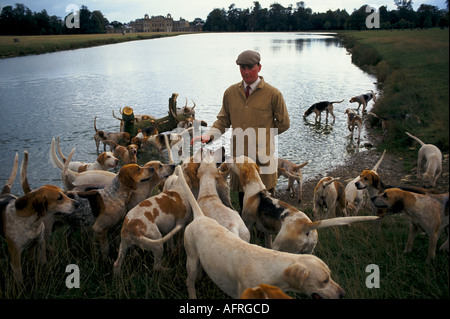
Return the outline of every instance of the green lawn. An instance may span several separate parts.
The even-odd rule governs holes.
[[[179,35],[185,33],[175,32],[168,33],[158,32],[148,32],[150,33],[118,34],[97,34],[75,35],[56,35],[34,36],[0,36],[0,58],[19,56],[34,54],[39,54],[58,51],[75,49],[95,46],[122,42],[171,36]],[[15,43],[14,39],[17,39]]]

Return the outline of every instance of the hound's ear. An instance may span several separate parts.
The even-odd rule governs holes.
[[[124,186],[133,190],[137,190],[137,182],[134,180],[133,175],[137,174],[138,165],[136,164],[129,164],[122,167],[118,174],[118,178],[121,184],[125,185]]]
[[[373,187],[378,189],[380,185],[380,176],[379,178],[378,174],[371,175],[373,176]]]
[[[16,200],[14,204],[15,206],[16,211],[23,211],[28,205],[28,196],[26,195],[21,197],[20,197]],[[19,216],[24,217],[25,214],[17,212]]]
[[[231,171],[231,169],[225,164],[227,163],[223,163],[219,166],[218,171],[219,175],[225,179],[227,178]]]
[[[44,195],[39,196],[34,193],[29,193],[19,198],[15,202],[15,206],[17,215],[21,217],[29,217],[37,212],[40,217],[44,216],[46,211],[46,200]]]
[[[33,208],[37,213],[39,217],[43,217],[45,214],[47,210],[47,205],[48,203],[45,194],[40,195],[36,196],[35,197],[32,201],[32,206]]]
[[[390,209],[391,211],[395,213],[400,213],[403,209],[404,211],[404,205],[403,200],[399,199],[397,199],[394,203]]]
[[[296,263],[285,269],[283,273],[283,276],[287,283],[289,283],[291,286],[296,288],[300,290],[302,288],[304,281],[308,276],[309,275],[309,271],[303,265]]]
[[[246,185],[249,181],[249,172],[248,167],[244,166],[242,170],[241,171],[241,175],[240,173],[239,178],[241,185],[242,186]]]

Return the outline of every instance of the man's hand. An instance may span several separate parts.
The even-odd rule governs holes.
[[[203,143],[207,143],[211,141],[211,137],[208,135],[202,135],[195,137],[191,140],[190,145],[192,145],[197,142],[200,141]]]

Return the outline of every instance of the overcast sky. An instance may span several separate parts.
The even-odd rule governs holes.
[[[110,21],[128,22],[143,17],[146,13],[150,16],[155,15],[167,15],[169,12],[176,21],[181,17],[189,21],[193,21],[196,17],[206,20],[208,14],[216,8],[224,8],[227,10],[230,5],[234,3],[237,8],[245,9],[253,7],[254,0],[0,0],[0,7],[22,3],[33,11],[41,11],[45,8],[49,15],[55,15],[63,19],[67,14],[65,10],[68,5],[74,4],[80,7],[83,5],[87,6],[90,11],[100,10],[106,18]],[[374,7],[379,7],[383,5],[387,5],[389,11],[395,9],[394,0],[369,0],[365,1],[353,0],[305,0],[305,6],[310,8],[315,12],[326,12],[327,10],[346,9],[349,14],[363,5],[368,4]],[[270,8],[270,5],[276,2],[287,8],[291,3],[295,9],[298,0],[258,0],[263,8]],[[442,9],[446,8],[445,0],[417,0],[412,2],[415,10],[423,3],[433,5]]]

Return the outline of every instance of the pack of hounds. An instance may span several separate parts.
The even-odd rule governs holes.
[[[351,224],[357,222],[373,222],[376,230],[381,227],[381,219],[390,214],[401,213],[411,222],[405,252],[411,252],[416,234],[426,232],[429,242],[426,262],[432,262],[435,256],[438,240],[443,230],[447,230],[447,239],[438,249],[448,251],[448,216],[449,194],[437,194],[432,190],[442,170],[442,154],[438,148],[406,133],[421,145],[418,155],[417,178],[424,183],[416,187],[387,186],[378,172],[385,152],[373,168],[365,170],[345,186],[334,177],[323,177],[314,188],[313,216],[308,216],[297,208],[279,199],[265,188],[259,175],[260,169],[252,159],[242,156],[236,158],[227,156],[223,148],[214,151],[201,148],[178,165],[173,164],[170,150],[173,142],[168,134],[159,134],[156,128],[148,128],[137,138],[140,145],[134,144],[123,132],[113,133],[99,131],[94,122],[97,151],[102,141],[105,148],[94,163],[72,162],[74,148],[66,157],[61,150],[59,140],[51,139],[50,154],[55,166],[60,169],[64,189],[48,184],[32,190],[27,179],[28,155],[26,150],[20,169],[20,180],[24,195],[19,197],[10,193],[19,168],[19,160],[16,152],[11,175],[3,187],[0,199],[0,232],[7,242],[13,275],[17,285],[23,285],[21,252],[35,242],[37,246],[39,264],[47,263],[47,248],[57,221],[75,228],[83,227],[91,231],[106,261],[113,257],[111,268],[115,276],[122,276],[121,268],[130,248],[137,247],[151,252],[154,258],[153,271],[165,270],[162,260],[164,249],[172,249],[175,234],[184,229],[184,248],[186,252],[186,286],[189,298],[197,298],[195,286],[199,273],[203,270],[224,293],[233,298],[260,299],[290,299],[286,292],[295,291],[316,298],[343,298],[345,290],[331,278],[331,271],[325,262],[312,254],[319,243],[319,232],[321,228]],[[298,165],[286,159],[278,158],[278,175],[288,178],[288,191],[301,202],[303,177],[301,170],[309,161]],[[168,149],[169,165],[154,159],[141,166],[137,164],[138,149],[149,141],[159,150]],[[243,206],[239,212],[231,205],[228,177],[231,171],[238,176],[244,193]],[[305,117],[314,112],[318,118],[323,110],[333,116],[333,102],[317,102],[304,113]],[[116,248],[108,240],[108,232],[121,224],[120,245]],[[364,112],[368,101],[374,98],[374,93],[353,97],[349,102],[358,102]],[[251,244],[253,226],[266,237],[264,246]],[[360,117],[355,111],[348,109],[349,127],[354,124],[360,131]],[[367,201],[372,208],[373,216],[359,216],[359,212]],[[180,124],[189,129],[189,124]]]

